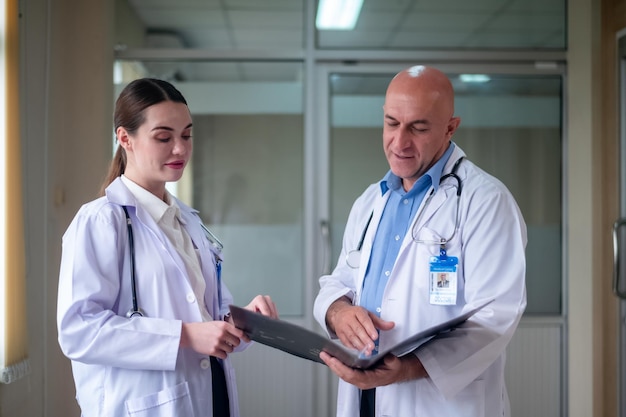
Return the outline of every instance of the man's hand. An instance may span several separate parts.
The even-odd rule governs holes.
[[[383,330],[389,330],[394,327],[394,323],[380,319],[379,317],[363,308],[358,306],[353,306],[349,299],[344,296],[334,302],[329,308],[326,315],[326,321],[328,326],[337,336],[345,347],[357,349],[367,355],[371,354],[375,346],[374,342],[378,337],[378,329]]]
[[[427,377],[428,375],[421,362],[415,355],[409,354],[399,358],[389,353],[380,364],[373,368],[366,370],[357,369],[348,367],[335,358],[329,355],[325,352],[321,352],[320,357],[326,364],[338,377],[362,390],[369,389],[381,386]]]

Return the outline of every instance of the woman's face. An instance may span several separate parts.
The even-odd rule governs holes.
[[[166,182],[173,182],[180,179],[192,153],[192,119],[188,108],[186,104],[170,101],[164,101],[149,107],[145,109],[145,121],[134,134],[130,135],[123,127],[118,128],[116,133],[120,145],[124,147],[127,157],[127,162],[124,175],[133,181],[160,198],[164,197]]]

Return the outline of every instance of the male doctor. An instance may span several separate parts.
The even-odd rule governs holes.
[[[338,264],[331,275],[320,277],[320,290],[314,305],[315,318],[331,337],[337,338],[346,346],[371,355],[383,350],[426,328],[456,317],[488,301],[493,300],[459,328],[439,336],[409,354],[399,357],[390,354],[375,368],[366,370],[352,369],[322,351],[320,357],[340,379],[337,406],[337,417],[371,416],[451,416],[476,417],[510,416],[510,408],[504,380],[505,352],[526,306],[525,267],[526,226],[514,198],[502,183],[473,164],[451,140],[461,120],[454,115],[454,94],[449,78],[433,67],[415,66],[398,73],[389,84],[384,103],[383,149],[391,169],[380,182],[369,186],[354,204],[348,219]],[[447,281],[445,286],[437,285],[443,275]]]

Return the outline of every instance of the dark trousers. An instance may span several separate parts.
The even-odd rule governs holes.
[[[361,391],[360,417],[375,417],[375,388]]]
[[[210,358],[212,375],[213,397],[213,417],[230,417],[229,400],[225,375],[223,368],[217,358],[211,356]]]

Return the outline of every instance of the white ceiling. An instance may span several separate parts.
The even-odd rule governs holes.
[[[318,44],[325,48],[368,48],[372,49],[391,48],[496,48],[563,49],[565,40],[565,0],[364,0],[358,23],[353,31],[327,31],[319,33]],[[127,0],[151,33],[165,33],[175,36],[183,47],[213,49],[302,49],[304,44],[305,0]]]
[[[445,51],[451,49],[493,51],[513,50],[534,51],[563,51],[566,47],[566,0],[364,0],[360,16],[354,31],[316,31],[315,47],[322,50],[426,50]],[[305,46],[305,11],[308,0],[124,0],[145,27],[143,48],[178,48],[217,51],[294,51],[303,53]],[[192,81],[238,82],[243,81],[301,81],[303,70],[302,62],[228,62],[226,61],[196,62],[144,62],[154,76]],[[541,80],[516,87],[511,84],[510,88],[543,90]],[[389,80],[372,77],[372,89],[378,90]],[[349,88],[367,94],[361,76],[359,88]],[[350,80],[343,78],[336,86],[349,86]]]

